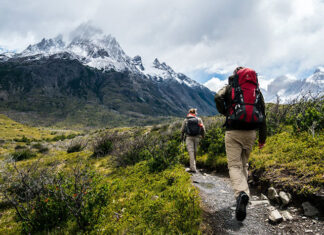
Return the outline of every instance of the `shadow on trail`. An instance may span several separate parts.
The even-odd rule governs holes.
[[[236,220],[233,216],[233,211],[229,206],[228,208],[224,208],[220,210],[213,212],[211,212],[204,210],[203,213],[205,219],[206,217],[206,221],[212,230],[213,231],[206,231],[207,234],[231,234],[227,231],[240,231],[240,230],[244,225],[243,223]]]

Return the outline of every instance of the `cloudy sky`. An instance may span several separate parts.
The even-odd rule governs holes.
[[[89,1],[81,0],[0,0],[0,47],[12,50],[22,50],[29,44],[36,43],[44,37],[54,37],[59,34],[63,34],[66,39],[70,32],[80,24],[89,22],[93,25],[100,28],[107,34],[113,34],[129,56],[141,55],[144,61],[152,61],[156,57],[170,65],[178,72],[182,72],[202,83],[208,82],[218,84],[222,82],[217,78],[224,79],[238,65],[248,66],[253,68],[267,80],[283,74],[289,74],[299,77],[305,76],[313,71],[316,66],[324,64],[324,0],[318,0],[225,0],[93,0]]]

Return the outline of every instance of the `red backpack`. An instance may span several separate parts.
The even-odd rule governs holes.
[[[248,68],[244,68],[237,71],[234,77],[231,85],[232,89],[231,94],[231,104],[229,110],[228,121],[233,122],[238,122],[251,123],[259,124],[263,122],[265,117],[262,110],[261,99],[261,93],[259,87],[256,71]]]

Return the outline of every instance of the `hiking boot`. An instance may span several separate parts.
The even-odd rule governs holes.
[[[237,199],[236,210],[235,212],[236,218],[239,221],[243,221],[246,217],[246,207],[249,201],[249,197],[246,193],[242,191],[239,195]]]

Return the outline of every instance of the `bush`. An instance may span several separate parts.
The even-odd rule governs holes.
[[[1,189],[6,200],[12,204],[16,211],[17,218],[22,224],[23,233],[33,233],[37,232],[48,231],[57,226],[63,226],[68,221],[75,224],[76,229],[84,231],[89,230],[96,224],[101,214],[101,208],[107,204],[108,200],[108,185],[101,183],[101,178],[97,176],[84,165],[78,165],[70,172],[56,172],[56,165],[51,169],[39,169],[37,162],[25,169],[18,169],[16,165],[9,166],[4,173],[1,185]]]
[[[115,155],[119,166],[122,166],[133,165],[141,161],[149,159],[152,157],[150,150],[149,150],[151,145],[155,142],[154,140],[148,137],[142,135],[132,138],[128,139],[128,140],[123,142],[123,145],[124,149]]]
[[[37,149],[39,153],[47,153],[49,150],[49,148],[39,143],[35,144],[31,147]]]
[[[162,171],[174,165],[179,162],[180,147],[178,142],[174,140],[170,140],[167,142],[162,142],[162,141],[157,145],[152,148],[150,155],[153,157],[149,160],[148,165],[151,172],[157,172]]]
[[[29,143],[32,141],[30,139],[23,135],[20,139],[18,138],[14,138],[14,141],[19,142]]]
[[[205,136],[200,142],[199,148],[199,152],[203,154],[206,153],[210,155],[216,156],[217,155],[225,154],[225,141],[224,139],[225,133],[223,128],[215,127],[217,126],[212,126],[211,128],[207,129]]]
[[[15,147],[15,151],[16,150],[26,149],[28,147],[26,146],[20,145],[16,145]]]
[[[114,142],[116,138],[117,140],[117,133],[111,133],[107,132],[97,138],[94,143],[93,148],[93,157],[102,157],[107,155],[111,153],[113,149],[113,140]]]
[[[36,155],[36,153],[35,153],[29,149],[24,149],[16,151],[15,152],[11,154],[12,159],[15,161],[19,161],[35,157]]]
[[[79,140],[71,141],[71,142],[69,146],[68,145],[67,153],[79,152],[83,150],[84,150],[87,145],[87,143],[85,143],[81,140],[83,139],[77,139]]]

